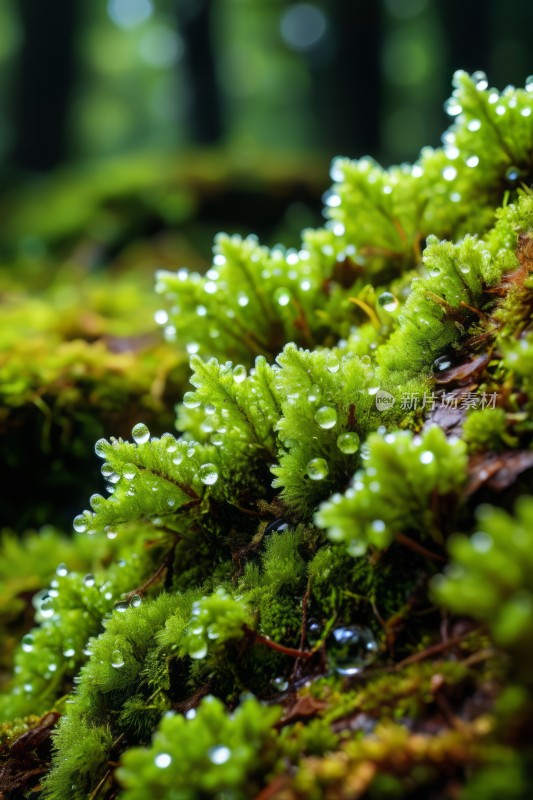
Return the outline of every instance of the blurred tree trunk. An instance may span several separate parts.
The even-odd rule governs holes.
[[[211,38],[212,0],[176,0],[176,7],[179,30],[186,46],[185,57],[190,95],[189,100],[189,114],[191,135],[195,144],[209,144],[219,142],[223,132],[220,90],[217,82],[216,67]]]
[[[319,116],[322,120],[324,144],[331,154],[341,154],[354,157],[369,153],[375,155],[379,152],[382,93],[381,66],[380,59],[383,33],[382,28],[381,2],[358,2],[354,0],[335,0],[325,6],[332,23],[334,51],[329,62],[318,70],[316,76],[316,103]]]
[[[72,89],[75,82],[75,33],[80,0],[47,0],[43,3],[32,0],[20,0],[14,7],[18,9],[23,35],[23,44],[19,58],[13,96],[13,146],[10,160],[13,165],[24,170],[46,171],[59,164],[65,159],[67,147],[67,125]]]

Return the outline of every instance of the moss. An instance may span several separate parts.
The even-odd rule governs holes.
[[[77,540],[51,536],[49,557],[36,564],[47,534],[29,536],[27,562],[18,584],[8,581],[26,555],[5,536],[7,625],[25,635],[13,655],[15,669],[1,701],[3,716],[13,727],[15,717],[57,708],[60,714],[50,768],[38,791],[48,800],[124,797],[278,797],[283,800],[471,794],[487,797],[507,779],[513,798],[530,784],[527,763],[533,738],[530,720],[531,597],[529,576],[531,513],[531,330],[533,249],[532,92],[510,89],[500,95],[458,72],[450,105],[456,119],[437,150],[425,149],[415,164],[385,169],[368,159],[334,161],[324,228],[304,232],[298,249],[266,248],[255,237],[218,236],[208,272],[164,269],[156,276],[166,340],[151,351],[154,363],[180,365],[189,353],[190,388],[178,377],[173,402],[161,394],[140,414],[151,372],[135,352],[112,388],[111,357],[103,344],[63,343],[58,358],[88,364],[106,368],[92,383],[98,409],[127,404],[132,383],[139,378],[135,416],[121,410],[119,425],[95,441],[108,493],[94,493],[74,520]],[[28,375],[18,364],[6,385],[15,406],[27,404]],[[34,629],[26,615],[27,593],[41,589]],[[49,564],[57,558],[67,562],[54,577]],[[77,382],[71,397],[74,410],[81,406]],[[178,400],[174,433],[167,417]],[[98,544],[90,558],[82,537]],[[44,359],[52,384],[54,363]]]

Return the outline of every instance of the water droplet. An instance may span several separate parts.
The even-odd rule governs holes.
[[[327,356],[326,361],[326,367],[330,373],[334,374],[338,372],[340,365],[339,360],[335,354],[332,353]]]
[[[318,401],[321,396],[321,392],[319,386],[312,386],[307,393],[307,399],[310,403],[314,403]]]
[[[323,429],[331,429],[337,424],[337,412],[332,406],[321,406],[316,412],[314,417],[319,426]]]
[[[137,472],[137,468],[132,464],[129,463],[124,465],[122,470],[122,474],[125,479],[129,481],[134,479]]]
[[[185,718],[189,720],[191,720],[195,718],[197,714],[197,713],[196,709],[192,708],[185,713]]]
[[[530,107],[525,107],[527,108],[523,108],[520,112],[521,116],[526,117],[527,117],[531,116],[532,110]]]
[[[172,460],[172,463],[177,466],[181,464],[183,460],[183,454],[178,453]]]
[[[189,650],[189,655],[191,658],[199,660],[204,658],[207,654],[207,646],[202,642],[196,646],[196,649]]]
[[[533,92],[533,75],[530,75],[526,78],[525,83],[525,89],[530,92]]]
[[[264,535],[267,535],[274,532],[281,532],[289,529],[290,527],[289,523],[285,520],[283,518],[279,518],[270,523],[265,530]]]
[[[247,372],[246,368],[242,365],[236,365],[233,370],[233,378],[235,382],[239,384],[243,382],[247,376]]]
[[[168,768],[172,762],[172,757],[167,753],[160,753],[155,757],[154,762],[156,767],[163,769]]]
[[[105,529],[106,533],[106,537],[110,540],[112,540],[116,538],[118,534],[117,531],[110,529],[107,525]]]
[[[451,359],[447,356],[439,356],[433,363],[433,372],[440,373],[445,371],[451,367],[452,363]]]
[[[239,292],[237,295],[237,302],[240,307],[246,307],[249,303],[249,298],[247,294],[243,292]]]
[[[521,178],[522,174],[521,170],[515,166],[511,166],[506,169],[505,176],[506,180],[513,182],[517,181]]]
[[[271,684],[276,690],[280,692],[284,692],[289,686],[289,682],[283,676],[279,676],[272,679]]]
[[[274,301],[280,306],[284,307],[288,305],[291,300],[291,296],[289,291],[285,288],[279,287],[274,293]]]
[[[426,465],[432,463],[434,459],[434,454],[430,451],[424,451],[420,454],[419,459],[421,463]]]
[[[123,613],[128,610],[129,606],[130,605],[126,602],[122,601],[114,605],[113,610],[120,613]]]
[[[145,443],[149,440],[150,436],[150,432],[147,426],[143,423],[137,423],[132,430],[132,436],[134,440],[137,444],[141,444]]]
[[[225,763],[230,759],[231,755],[231,750],[225,746],[219,745],[209,749],[208,754],[209,758],[213,764],[217,765],[221,765]]]
[[[34,639],[31,634],[27,634],[22,637],[21,643],[23,652],[29,653],[33,651],[34,643]]]
[[[133,608],[137,608],[141,606],[142,602],[142,597],[138,594],[134,594],[131,599],[130,604]]]
[[[206,463],[201,466],[198,473],[201,481],[206,485],[210,486],[216,483],[218,479],[218,474],[217,469],[215,465],[211,463]]]
[[[378,304],[386,311],[391,313],[397,309],[399,303],[397,299],[392,293],[388,292],[383,292],[378,298]]]
[[[61,563],[56,569],[56,574],[59,576],[63,577],[67,575],[68,571],[67,566],[63,563]]]
[[[311,644],[316,643],[320,638],[322,634],[322,625],[316,620],[310,619],[307,625],[307,636]]]
[[[451,166],[446,166],[442,171],[442,177],[447,181],[453,181],[457,175],[457,171],[455,167]]]
[[[334,629],[328,638],[328,646],[327,650],[331,664],[336,672],[341,675],[350,676],[360,673],[362,669],[374,660],[378,651],[378,645],[372,631],[366,627],[354,625]]]
[[[95,578],[93,574],[87,574],[83,579],[83,584],[87,587],[93,587],[95,584]]]
[[[76,532],[80,533],[84,533],[87,529],[87,523],[86,519],[84,515],[79,515],[75,517],[73,523],[73,527]]]
[[[475,84],[477,89],[482,91],[488,88],[488,82],[486,73],[480,70],[478,70],[473,73],[471,77]]]
[[[328,465],[325,459],[321,458],[314,458],[309,461],[307,465],[307,473],[310,478],[315,481],[322,480],[327,477],[329,470]]]
[[[64,657],[69,658],[70,658],[74,657],[76,653],[75,648],[71,645],[67,645],[63,652]]]
[[[111,666],[117,669],[121,668],[125,664],[124,658],[120,650],[117,649],[113,651],[111,657]]]
[[[360,439],[357,433],[353,432],[347,432],[339,435],[337,439],[337,446],[342,453],[347,454],[352,454],[358,451]]]
[[[455,116],[459,115],[462,111],[462,107],[454,97],[450,97],[444,104],[444,109],[446,113],[450,116]]]
[[[158,309],[154,314],[154,319],[157,325],[166,325],[168,321],[168,313],[162,309]]]
[[[105,458],[107,449],[109,444],[105,438],[101,438],[96,442],[95,447],[95,452],[97,456],[101,458]]]
[[[459,271],[463,274],[469,274],[470,272],[470,265],[466,264],[460,264],[459,267]]]
[[[194,392],[189,391],[184,394],[183,400],[183,404],[186,408],[191,409],[198,408],[200,405],[200,401]]]
[[[472,536],[470,540],[472,546],[475,551],[479,553],[483,553],[487,552],[492,548],[493,544],[492,537],[485,533],[480,531],[476,531]]]

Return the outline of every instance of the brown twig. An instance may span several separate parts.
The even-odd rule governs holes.
[[[142,595],[155,583],[160,579],[166,569],[169,569],[172,565],[174,560],[177,543],[177,539],[165,556],[162,562],[157,569],[142,585],[131,591],[127,594],[125,599],[128,601],[135,595]]]
[[[445,562],[447,559],[443,556],[429,550],[414,540],[402,533],[396,533],[396,540],[401,544],[405,546],[424,557],[433,560]]]
[[[309,659],[313,657],[314,652],[284,646],[262,635],[245,625],[244,628],[246,633],[256,642],[264,645],[276,651],[295,658]]]

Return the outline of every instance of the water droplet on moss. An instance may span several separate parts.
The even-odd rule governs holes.
[[[95,584],[95,578],[93,574],[87,574],[83,579],[83,584],[87,587],[93,587]]]
[[[134,594],[131,599],[130,604],[133,608],[137,608],[141,606],[142,602],[142,597],[138,594]]]
[[[322,480],[327,477],[329,470],[327,462],[322,458],[314,458],[309,461],[307,465],[307,473],[310,478],[317,481]]]
[[[347,432],[340,435],[337,439],[337,446],[342,453],[347,454],[352,454],[358,451],[360,439],[357,433],[353,432]]]
[[[488,88],[488,81],[487,76],[485,72],[480,70],[476,70],[471,76],[478,90],[484,90]]]
[[[469,168],[473,168],[477,166],[479,163],[479,157],[476,155],[475,155],[468,157],[466,160],[466,164]]]
[[[101,458],[105,458],[106,454],[106,451],[108,444],[107,440],[105,438],[101,438],[96,442],[95,447],[95,454]]]
[[[185,715],[186,719],[191,720],[195,718],[197,714],[197,713],[196,709],[192,708],[185,713]]]
[[[207,654],[207,646],[202,642],[194,649],[189,652],[190,657],[197,660],[204,659]]]
[[[143,423],[137,423],[132,430],[132,436],[134,440],[137,444],[144,444],[149,440],[150,436],[150,432],[147,426]]]
[[[378,298],[378,304],[386,311],[390,313],[394,312],[398,306],[398,300],[392,293],[388,292],[383,292]]]
[[[433,369],[434,373],[440,373],[445,371],[451,367],[452,363],[451,359],[447,356],[441,356],[434,360]]]
[[[519,180],[522,176],[522,172],[517,166],[511,166],[506,169],[505,176],[506,180],[510,182],[515,182]]]
[[[279,518],[270,523],[265,530],[265,535],[275,532],[281,532],[289,529],[290,525],[285,519]]]
[[[201,466],[198,473],[201,481],[206,485],[210,486],[216,483],[218,479],[218,473],[215,465],[210,463],[206,463]]]
[[[329,354],[326,359],[326,366],[329,372],[333,374],[337,373],[340,367],[340,363],[338,357],[334,354]]]
[[[233,371],[233,378],[236,383],[242,383],[245,379],[247,375],[247,369],[242,365],[236,365]]]
[[[442,171],[442,177],[447,181],[451,181],[455,179],[457,175],[457,171],[455,167],[450,166],[446,166]]]
[[[33,651],[34,643],[34,639],[32,635],[27,634],[22,637],[21,643],[23,652],[29,653]]]
[[[426,465],[432,463],[434,459],[434,454],[430,451],[424,451],[420,454],[419,459],[421,463]]]
[[[274,300],[279,306],[284,307],[288,305],[291,300],[291,296],[288,290],[284,288],[278,288],[274,293]]]
[[[124,464],[122,472],[123,476],[126,480],[133,480],[137,472],[137,468],[132,464]]]
[[[230,759],[231,755],[231,751],[228,747],[221,745],[209,748],[208,755],[210,760],[213,764],[217,765],[221,765],[226,763]]]
[[[321,406],[316,412],[314,417],[319,426],[323,429],[331,429],[337,424],[337,412],[332,406]]]
[[[155,766],[161,769],[168,768],[172,762],[172,757],[167,753],[161,753],[156,756],[154,760]]]
[[[83,515],[79,515],[75,517],[73,523],[73,527],[76,532],[80,533],[84,533],[87,529],[87,521]]]
[[[113,651],[111,658],[111,666],[117,669],[121,668],[125,664],[124,658],[119,649]]]
[[[287,680],[283,676],[279,676],[272,679],[271,684],[277,691],[282,692],[288,688],[289,684]]]
[[[327,650],[329,661],[336,672],[341,675],[352,676],[359,673],[376,658],[378,650],[377,642],[371,630],[366,627],[354,625],[335,628],[327,639]]]
[[[126,602],[121,601],[114,606],[113,610],[120,613],[124,613],[129,608],[129,604]]]
[[[68,571],[67,566],[63,563],[59,564],[56,569],[56,574],[59,576],[63,577],[67,575]]]

